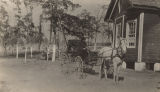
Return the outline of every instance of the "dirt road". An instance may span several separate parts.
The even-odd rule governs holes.
[[[87,76],[85,79],[81,79],[77,78],[76,73],[71,73],[67,74],[63,73],[61,68],[59,62],[49,62],[34,60],[30,60],[25,64],[24,64],[22,59],[17,60],[12,58],[8,59],[4,58],[0,58],[0,92],[156,92],[157,88],[157,83],[160,82],[160,73],[155,73],[150,71],[140,72],[134,72],[134,70],[129,70],[129,69],[122,71],[121,75],[125,78],[121,81],[119,85],[115,85],[112,79],[108,79],[106,80],[104,79],[100,80],[98,76],[98,74],[87,74]],[[96,72],[98,71],[98,67],[94,67],[94,68]]]

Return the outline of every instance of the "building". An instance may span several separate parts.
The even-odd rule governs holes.
[[[114,23],[114,28],[113,32],[114,38],[113,36],[113,41],[115,48],[117,45],[117,37],[119,36],[127,39],[127,50],[126,61],[128,64],[131,63],[135,63],[134,66],[136,70],[142,70],[146,68],[146,64],[148,66],[152,65],[156,63],[160,63],[160,0],[111,0],[109,7],[106,14],[105,21],[108,21]]]

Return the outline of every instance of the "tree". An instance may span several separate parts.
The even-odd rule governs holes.
[[[91,16],[89,12],[87,10],[83,10],[81,13],[80,15],[79,13],[79,17],[85,21],[87,22],[83,24],[85,26],[82,28],[86,28],[90,31],[87,32],[91,35],[88,35],[92,37],[94,36],[94,41],[95,39],[94,46],[94,50],[96,50],[97,46],[97,34],[101,32],[102,32],[100,28],[104,28],[105,25],[103,24],[105,24],[103,20],[104,19],[104,15],[106,14],[104,14],[106,9],[106,5],[105,5],[101,6],[101,7],[98,12],[97,16]]]
[[[98,32],[101,32],[99,31],[102,26],[103,28],[104,22],[102,19],[104,19],[104,14],[106,9],[106,5],[104,5],[102,6],[101,7],[98,12],[96,18],[94,22],[95,28],[94,26],[95,30],[94,28],[95,32],[95,37],[94,50],[98,49],[97,48],[97,36]]]
[[[81,24],[84,31],[84,32],[88,38],[88,43],[90,38],[91,40],[94,36],[93,35],[95,31],[94,29],[95,27],[95,18],[96,20],[95,16],[91,16],[90,12],[89,12],[86,10],[82,10],[82,12],[78,15],[79,17],[82,21],[82,23]]]
[[[37,31],[35,26],[34,25],[32,18],[32,11],[26,15],[23,19],[25,26],[24,24],[26,35],[25,34],[26,40],[26,46],[28,44],[30,46],[31,54],[31,59],[32,57],[32,45],[35,44],[33,45],[37,44],[41,44],[41,43],[43,40],[43,36],[44,36],[42,32],[41,33],[41,29],[37,29],[39,30]],[[41,24],[40,25],[41,27]],[[39,48],[40,50],[40,47]]]
[[[22,20],[21,10],[20,5],[21,4],[20,0],[13,0],[14,4],[15,2],[16,8],[14,9],[17,13],[15,15],[16,20],[16,24],[13,34],[14,35],[13,39],[15,40],[16,44],[16,57],[18,60],[19,55],[18,57],[19,53],[19,45],[22,35],[20,34],[24,33],[20,30],[22,29],[24,24]]]
[[[31,12],[26,15],[23,19],[23,21],[25,25],[24,25],[26,33],[26,47],[27,49],[27,43],[30,47],[31,53],[31,59],[32,57],[32,46],[35,42],[35,36],[36,32],[34,32],[34,28],[35,28],[33,23],[32,20],[32,9]],[[27,51],[28,50],[26,50],[26,51]]]
[[[31,59],[32,57],[32,45],[37,42],[38,37],[37,36],[39,33],[35,31],[35,27],[32,19],[32,14],[33,6],[30,0],[14,0],[12,1],[16,6],[15,11],[17,11],[17,14],[15,16],[17,21],[17,25],[15,26],[17,29],[18,33],[23,33],[21,34],[17,34],[17,38],[19,39],[23,39],[25,46],[25,61],[26,63],[27,53],[27,48],[30,47],[31,53]],[[24,4],[26,8],[26,14],[24,15],[21,14],[22,9],[21,5]],[[23,37],[23,38],[21,37],[22,35]]]
[[[64,12],[70,9],[73,10],[78,7],[80,6],[77,4],[73,4],[71,1],[67,0],[46,0],[45,2],[44,0],[43,6],[42,6],[44,14],[48,15],[50,17],[45,18],[49,20],[50,20],[50,43],[53,43],[53,54],[52,61],[55,61],[55,51],[56,53],[55,49],[56,51],[55,47],[56,45],[55,46],[56,42],[56,31],[59,31],[56,29],[61,29],[59,25],[58,27],[58,23],[61,21],[61,17],[63,13],[64,15]],[[51,38],[52,40],[52,32],[54,32],[54,39],[52,42]]]
[[[37,39],[38,43],[39,41],[39,46],[38,47],[40,52],[41,45],[43,41],[44,43],[44,34],[42,32],[42,22],[43,18],[41,13],[40,17],[39,26],[38,25],[39,33]]]
[[[45,15],[49,16],[44,19],[51,21],[50,22],[50,45],[51,43],[55,44],[52,46],[55,47],[54,45],[56,44],[56,30],[57,32],[60,26],[57,26],[60,19],[60,17],[63,13],[68,11],[69,10],[73,10],[78,7],[80,6],[77,4],[75,4],[69,0],[25,0],[24,2],[25,6],[29,6],[34,3],[41,5],[42,5],[42,7],[44,15]],[[54,31],[54,39],[52,42],[52,34]],[[13,0],[13,2],[16,2],[21,0]],[[53,57],[53,59],[52,62],[54,59]]]
[[[66,14],[68,13],[64,13],[61,17],[61,25],[63,26],[63,30],[66,30],[67,34],[76,36],[80,39],[84,38],[84,37],[88,36],[88,32],[89,33],[91,34],[93,31],[93,27],[92,23],[93,25],[92,21],[94,20],[94,16],[91,16],[89,13],[85,15],[81,14],[77,16]],[[85,11],[86,13],[86,10]]]
[[[63,21],[62,18],[62,16],[70,10],[73,10],[81,6],[79,4],[75,4],[69,0],[10,0],[12,1],[17,5],[17,9],[19,12],[17,13],[20,13],[19,9],[20,10],[22,9],[20,9],[21,7],[20,6],[23,2],[25,6],[28,7],[32,7],[32,4],[35,4],[42,5],[43,13],[43,15],[47,16],[46,15],[48,16],[44,18],[43,16],[43,19],[51,21],[50,22],[50,45],[51,43],[55,46],[52,47],[55,47],[56,41],[56,31],[62,30],[60,25],[58,24]],[[41,41],[43,37],[40,36],[42,36],[41,32],[39,32],[39,37],[38,35],[39,41],[39,42],[41,45],[41,43],[40,39]],[[53,36],[52,33],[54,33],[54,40],[52,41]],[[40,27],[39,29],[40,31],[41,26],[40,24],[39,26]],[[54,57],[53,60],[54,62]],[[39,44],[39,48],[40,46]]]
[[[66,30],[69,35],[71,35],[76,36],[80,39],[84,37],[84,33],[82,29],[83,26],[81,25],[85,23],[81,23],[84,22],[79,18],[76,16],[71,15],[67,14],[63,14],[61,17],[61,24],[63,28],[63,30]]]
[[[9,20],[9,18],[8,13],[4,7],[5,6],[0,6],[0,37],[2,45],[4,48],[5,49],[4,54],[5,56],[7,54],[6,51],[7,53],[6,49],[8,44],[9,36],[9,30],[8,30],[10,26],[8,22]]]

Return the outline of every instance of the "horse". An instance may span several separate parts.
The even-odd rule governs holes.
[[[110,60],[113,65],[113,77],[115,82],[117,83],[118,81],[120,71],[121,65],[122,67],[123,60],[122,60],[124,57],[127,51],[126,42],[126,40],[125,39],[121,39],[119,43],[119,46],[117,48],[107,47],[102,47],[104,48],[100,49],[99,54],[100,57],[102,57],[102,63],[101,68],[106,68],[104,69],[105,75],[106,80],[107,78],[107,69],[109,69],[110,65],[109,65],[110,63],[109,62]],[[102,69],[99,70],[102,71]]]

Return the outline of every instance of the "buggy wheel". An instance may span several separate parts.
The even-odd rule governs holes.
[[[108,71],[106,66],[105,65],[104,63],[104,69],[105,79],[109,78],[108,77],[107,74],[108,76]]]
[[[84,63],[81,57],[80,56],[76,56],[78,57],[75,57],[76,69],[77,72],[79,77],[82,78],[84,77],[84,70],[85,66],[84,68]]]

